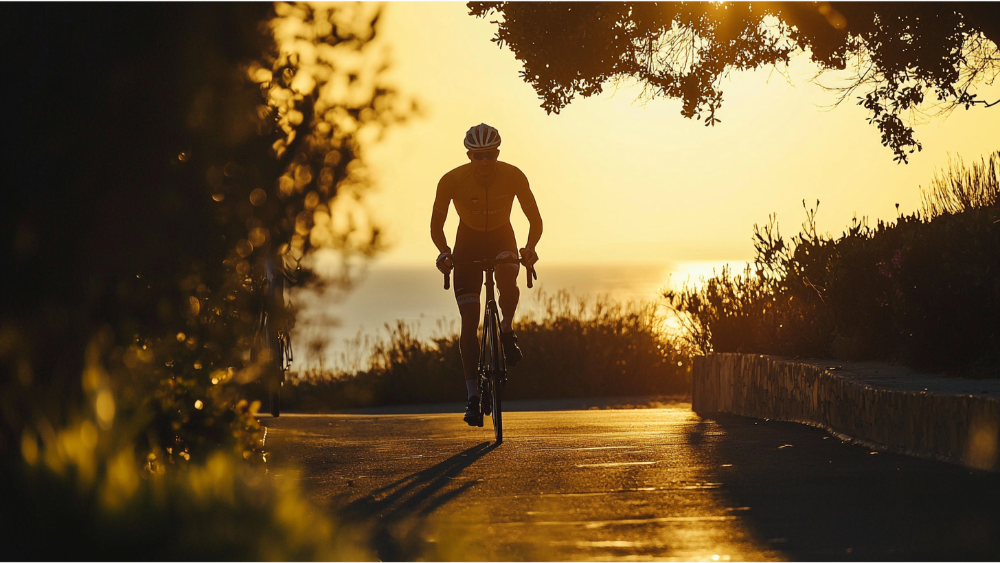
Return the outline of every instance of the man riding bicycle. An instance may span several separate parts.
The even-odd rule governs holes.
[[[470,426],[480,425],[481,411],[477,374],[479,351],[477,332],[480,320],[480,296],[484,280],[482,268],[462,263],[476,260],[517,258],[518,252],[510,217],[515,195],[530,224],[526,246],[519,250],[522,261],[530,268],[538,259],[535,249],[542,233],[542,220],[526,177],[517,167],[498,160],[501,137],[496,129],[484,123],[468,129],[464,142],[470,162],[456,168],[445,174],[438,183],[431,220],[431,237],[440,252],[435,265],[445,275],[455,266],[454,289],[462,321],[460,347],[468,397],[467,408],[464,419]],[[503,317],[500,326],[505,360],[508,365],[515,366],[522,356],[516,345],[517,338],[512,329],[512,322],[519,300],[519,291],[516,282],[520,264],[513,262],[498,265],[495,269],[495,280],[500,295],[498,301]],[[453,201],[460,220],[453,251],[447,244],[444,227],[450,205]]]

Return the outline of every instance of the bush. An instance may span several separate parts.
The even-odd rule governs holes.
[[[623,304],[604,297],[593,299],[572,297],[563,290],[553,295],[538,294],[539,313],[528,315],[516,324],[525,361],[511,370],[514,383],[508,387],[510,398],[530,399],[599,396],[690,393],[689,355],[667,332],[663,315],[659,314],[655,304],[648,302],[630,302]]]
[[[505,397],[512,400],[651,394],[683,394],[691,392],[688,354],[665,330],[663,317],[652,303],[619,303],[606,298],[573,298],[563,291],[552,295],[538,293],[536,312],[524,316],[514,324],[525,359],[518,366],[509,368],[509,383],[505,390]],[[305,410],[320,410],[364,406],[465,401],[458,334],[434,337],[429,343],[417,339],[412,328],[398,320],[395,326],[386,326],[387,338],[374,340],[367,368],[356,372],[311,370],[293,377],[283,392],[292,407]],[[362,345],[359,336],[353,345]]]
[[[251,279],[263,268],[263,255],[279,256],[288,264],[304,260],[306,275],[315,249],[330,251],[344,259],[339,283],[349,283],[353,266],[382,249],[378,228],[364,212],[364,195],[371,183],[363,156],[367,143],[409,113],[384,79],[384,61],[373,41],[379,8],[372,5],[316,5],[274,4],[111,4],[88,6],[2,5],[0,15],[12,75],[33,77],[4,92],[10,130],[19,131],[16,146],[4,154],[9,198],[1,212],[5,298],[0,314],[0,524],[7,549],[17,557],[58,559],[231,558],[327,558],[332,551],[318,546],[330,537],[305,538],[275,524],[286,507],[302,501],[256,481],[262,457],[262,430],[234,380],[253,380],[262,370],[243,356],[258,324]],[[294,310],[276,320],[291,322]]]
[[[1000,188],[1000,152],[968,168],[960,161],[938,176],[924,193],[924,212],[900,217],[893,223],[880,222],[873,228],[858,220],[837,239],[815,232],[815,208],[808,211],[803,230],[786,245],[773,218],[765,228],[755,227],[755,261],[744,272],[735,275],[726,269],[700,287],[690,285],[664,294],[668,304],[679,316],[687,329],[686,340],[703,352],[746,352],[784,355],[898,361],[918,368],[981,377],[998,377],[1000,346],[995,320],[1000,312],[1000,212],[996,198]]]

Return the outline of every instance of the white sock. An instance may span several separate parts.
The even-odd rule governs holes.
[[[474,379],[470,380],[465,380],[467,386],[468,396],[470,398],[474,396],[479,396],[478,381]]]

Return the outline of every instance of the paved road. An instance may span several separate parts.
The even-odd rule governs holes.
[[[665,408],[512,412],[505,416],[505,443],[495,448],[489,422],[483,430],[465,427],[456,413],[299,415],[265,418],[271,473],[280,479],[297,478],[312,498],[365,531],[382,560],[649,560],[1000,560],[1000,474],[971,471],[957,466],[865,450],[805,426],[725,416],[707,421],[690,412],[690,404],[674,404]]]

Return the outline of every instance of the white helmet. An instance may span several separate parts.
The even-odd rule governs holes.
[[[482,123],[469,129],[465,137],[464,144],[467,150],[474,151],[489,150],[498,148],[502,142],[498,130],[484,123]]]

